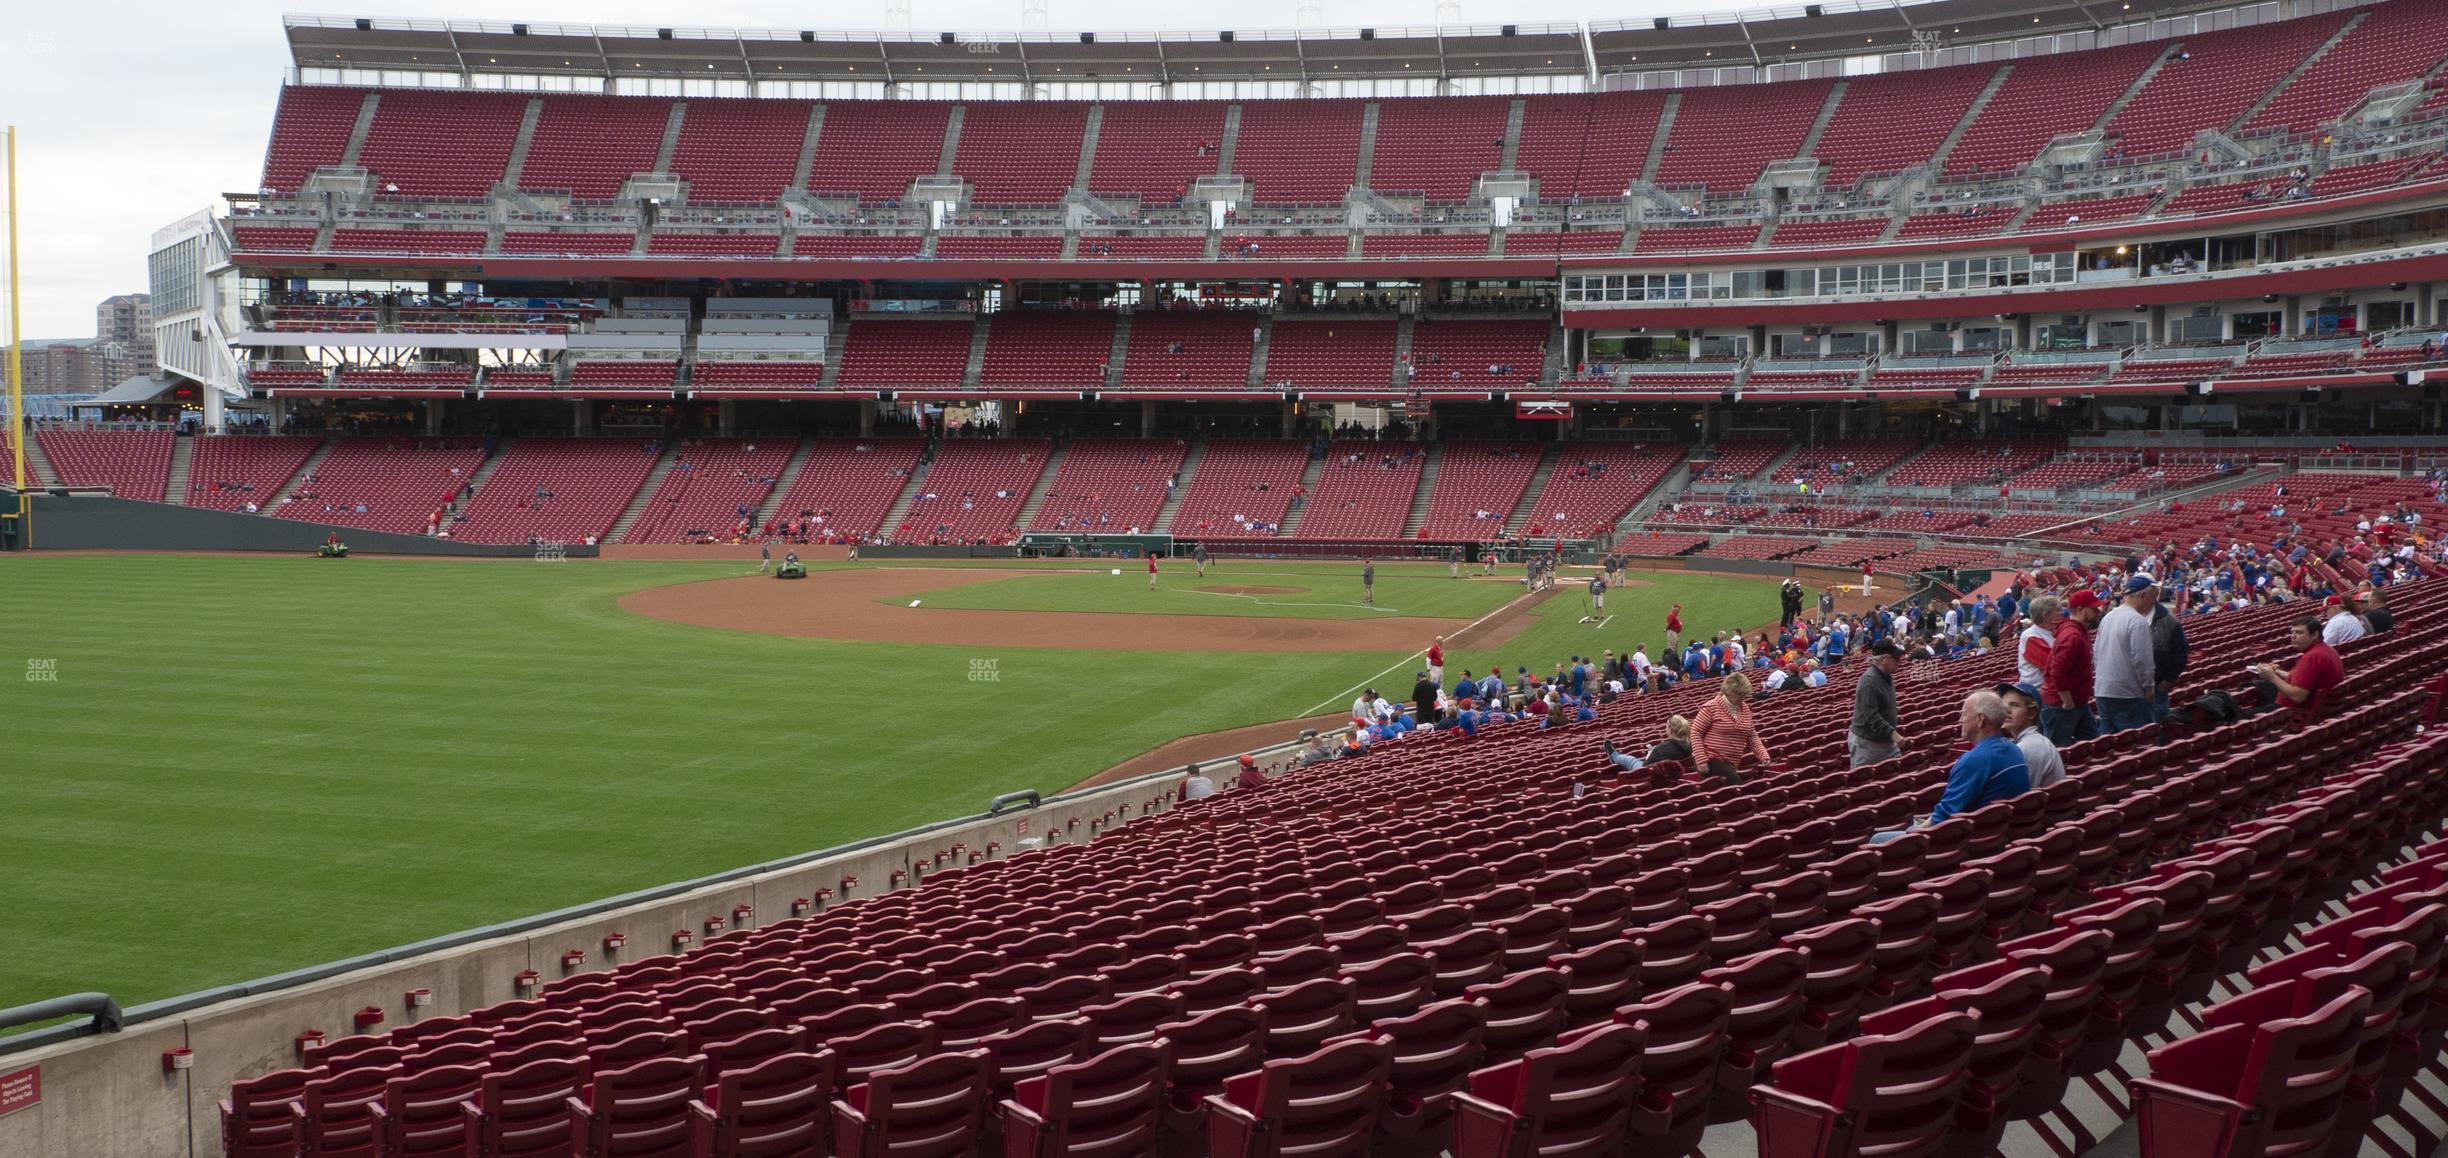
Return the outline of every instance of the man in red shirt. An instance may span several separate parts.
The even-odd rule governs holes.
[[[1152,591],[1156,589],[1159,570],[1157,556],[1151,551],[1147,556],[1148,589]]]
[[[1443,636],[1435,636],[1426,652],[1428,668],[1428,678],[1441,688],[1443,684],[1444,653],[1442,648]]]
[[[2336,651],[2321,639],[2321,623],[2312,616],[2301,616],[2290,624],[2290,641],[2300,654],[2295,664],[2282,675],[2275,664],[2259,664],[2255,672],[2271,683],[2280,698],[2291,710],[2298,726],[2308,725],[2326,714],[2332,694],[2344,679],[2342,660]]]
[[[1670,654],[1680,648],[1683,625],[1679,614],[1681,606],[1679,602],[1672,605],[1666,618],[1665,629],[1666,634],[1665,653]]]
[[[2057,625],[2044,672],[2041,728],[2059,748],[2098,735],[2098,722],[2093,710],[2093,678],[2092,645],[2088,632],[2102,617],[2102,602],[2096,592],[2087,588],[2074,591],[2065,599],[2065,611]]]
[[[1244,754],[1238,758],[1238,775],[1235,787],[1246,790],[1260,787],[1266,783],[1267,778],[1257,765],[1252,755]]]

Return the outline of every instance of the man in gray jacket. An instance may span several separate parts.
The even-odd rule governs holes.
[[[2151,702],[2157,690],[2151,619],[2158,592],[2154,577],[2138,571],[2126,581],[2124,598],[2101,619],[2093,640],[2094,695],[2104,735],[2149,724],[2153,718]]]
[[[1891,640],[1883,639],[1870,647],[1868,667],[1857,682],[1854,709],[1847,736],[1850,766],[1859,767],[1894,758],[1901,752],[1895,733],[1897,706],[1893,675],[1902,662],[1903,650]]]

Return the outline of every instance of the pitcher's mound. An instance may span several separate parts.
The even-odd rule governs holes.
[[[1197,591],[1239,595],[1303,594],[1307,589],[1294,587],[1230,585],[1197,587]]]

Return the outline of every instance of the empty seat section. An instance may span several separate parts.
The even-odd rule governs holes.
[[[1089,181],[1089,191],[1099,196],[1135,196],[1153,203],[1177,203],[1197,178],[1213,174],[1218,170],[1227,103],[1210,101],[1128,100],[1104,103]]]
[[[1362,237],[1362,254],[1371,257],[1487,257],[1491,242],[1490,235],[1483,233],[1425,233],[1421,234],[1369,234]]]
[[[1997,70],[1994,63],[1853,77],[1812,154],[1825,166],[1824,185],[1832,189],[1850,188],[1864,175],[1893,173],[1928,161]]]
[[[1750,186],[1769,163],[1796,157],[1829,94],[1832,81],[1810,80],[1684,91],[1655,180],[1660,186],[1705,185],[1713,192],[1734,194]]]
[[[1620,198],[1641,175],[1668,94],[1661,92],[1610,92],[1594,94],[1524,96],[1524,114],[1515,156],[1515,169],[1539,177],[1543,200],[1576,198],[1598,200]]]
[[[1076,255],[1081,260],[1126,259],[1158,259],[1199,260],[1205,257],[1206,237],[1203,233],[1172,236],[1107,234],[1103,235],[1082,235]]]
[[[975,203],[1047,205],[1059,203],[1075,177],[1090,104],[1082,102],[1044,101],[966,102],[952,172],[969,182]]]
[[[507,232],[503,235],[500,251],[503,255],[604,256],[623,256],[632,252],[636,235],[626,232]]]
[[[1886,216],[1852,218],[1781,220],[1774,228],[1768,244],[1773,248],[1869,243],[1877,241],[1891,222]]]
[[[692,203],[772,203],[789,185],[807,133],[811,104],[805,101],[690,97],[670,164],[673,171],[689,183],[688,196]]]
[[[2024,232],[2127,220],[2139,216],[2158,200],[2158,193],[2141,193],[2103,198],[2043,202],[2026,218],[2021,228]]]
[[[1499,170],[1510,111],[1511,97],[1393,98],[1378,102],[1378,119],[1373,144],[1370,184],[1375,190],[1422,193],[1429,201],[1461,201],[1469,196],[1480,174]]]
[[[1271,327],[1265,377],[1269,383],[1302,386],[1391,386],[1397,335],[1396,322],[1373,320],[1294,320],[1287,317]]]
[[[1546,448],[1536,443],[1449,442],[1445,445],[1418,538],[1436,540],[1492,541],[1501,538],[1506,524],[1534,477]]]
[[[1243,102],[1235,146],[1233,170],[1251,183],[1251,200],[1258,204],[1337,203],[1354,183],[1365,102],[1345,99],[1287,99]]]
[[[293,501],[270,509],[281,517],[403,534],[424,532],[437,508],[450,501],[470,481],[486,457],[477,439],[419,439],[400,437],[342,437],[312,472],[299,478],[292,489]]]
[[[675,233],[658,230],[649,237],[648,253],[655,255],[761,258],[773,258],[776,254],[780,241],[778,234],[740,233]]]
[[[472,200],[482,198],[501,180],[530,99],[526,94],[455,92],[407,89],[384,89],[357,162],[372,172],[378,189],[405,196]]]
[[[915,235],[867,235],[815,236],[800,234],[793,239],[793,256],[805,258],[915,258],[919,255],[924,239]]]
[[[669,360],[604,358],[579,360],[572,363],[569,386],[580,389],[616,389],[669,390],[674,384],[679,363]]]
[[[1314,494],[1309,496],[1293,537],[1304,539],[1369,539],[1390,540],[1399,539],[1417,491],[1427,454],[1421,444],[1406,442],[1337,442],[1331,446]]]
[[[797,443],[789,438],[743,439],[684,439],[672,450],[672,463],[620,541],[628,543],[679,543],[707,534],[724,536],[739,519],[738,508],[744,504],[753,515],[771,493],[771,487],[788,462]]]
[[[2184,38],[2180,55],[2169,59],[2135,97],[2106,126],[2106,135],[2129,156],[2146,157],[2187,149],[2197,131],[2205,127],[2224,128],[2332,35],[2351,13],[2333,12],[2317,16]]]
[[[1505,257],[1536,256],[1610,255],[1621,251],[1623,239],[1621,231],[1611,227],[1560,232],[1508,230],[1505,242]]]
[[[476,255],[483,252],[487,235],[482,231],[448,230],[406,230],[355,228],[334,229],[331,244],[333,251],[427,255]]]
[[[2406,179],[2422,176],[2436,157],[2413,157],[2333,166],[2314,179],[2309,191],[2316,197],[2340,196],[2394,185]]]
[[[1415,322],[1412,343],[1412,380],[1416,385],[1517,383],[1540,378],[1544,372],[1550,335],[1548,322],[1527,320],[1477,321],[1446,319]]]
[[[1784,452],[1789,443],[1786,438],[1737,438],[1724,440],[1714,447],[1695,455],[1692,476],[1693,480],[1742,481],[1754,478],[1778,456]]]
[[[822,537],[830,533],[854,539],[874,534],[906,486],[927,444],[919,438],[812,439],[797,476],[772,509],[776,519],[805,518],[814,529],[809,537]]]
[[[313,251],[319,228],[314,226],[281,226],[232,224],[232,232],[236,248],[242,252],[301,253]]]
[[[637,494],[658,458],[650,443],[638,439],[522,438],[508,444],[483,486],[468,500],[452,537],[479,543],[521,543],[533,540],[575,542],[604,535]]]
[[[2001,233],[2020,211],[2020,205],[1998,206],[1915,214],[1905,219],[1894,237],[1898,241],[1914,239]]]
[[[2394,0],[2364,9],[2364,19],[2292,81],[2246,123],[2243,130],[2284,129],[2301,133],[2346,116],[2375,88],[2421,79],[2448,56],[2448,3],[2441,0]]]
[[[879,101],[828,101],[805,188],[812,193],[856,196],[862,202],[897,201],[905,197],[913,180],[936,174],[940,162],[950,106],[941,102]]]
[[[340,164],[360,113],[366,89],[290,85],[282,89],[264,160],[261,189],[293,194],[317,168]]]
[[[1797,480],[1808,480],[1814,489],[1823,489],[1831,483],[1860,484],[1872,480],[1880,473],[1919,450],[1922,444],[1907,438],[1860,438],[1829,441],[1799,450],[1776,470],[1771,481],[1791,485]]]
[[[2064,447],[2056,441],[1971,440],[1943,442],[1895,471],[1886,480],[1889,485],[1938,487],[1990,482],[2017,475],[2045,462]]]
[[[2007,77],[1948,155],[1945,168],[1948,174],[2011,171],[2032,163],[2055,135],[2086,131],[2168,46],[2164,41],[2151,41],[2080,52],[2032,57],[2014,61]]]
[[[945,543],[1002,542],[1011,538],[1015,518],[1043,472],[1051,447],[1046,440],[948,440],[939,444],[935,458],[893,539],[902,543]]]
[[[691,386],[699,391],[710,389],[814,391],[821,386],[824,365],[812,354],[805,358],[764,358],[721,360],[699,360],[692,373]]]
[[[1114,315],[1100,312],[1034,312],[1006,311],[993,316],[981,368],[981,385],[1024,385],[1093,388],[1105,384],[1103,368],[1112,354]]]
[[[564,191],[581,200],[612,200],[630,176],[654,170],[673,102],[659,98],[570,95],[542,96],[542,108],[520,170],[518,185],[523,190]]]
[[[1293,441],[1207,441],[1168,530],[1179,537],[1230,536],[1270,533],[1253,529],[1280,525],[1300,484],[1310,457],[1305,445]]]
[[[165,495],[175,436],[167,432],[38,430],[35,434],[36,444],[50,461],[54,474],[62,484],[72,486],[108,486],[115,497],[161,503]]]
[[[1255,236],[1239,235],[1225,237],[1220,252],[1221,257],[1256,259],[1339,258],[1348,253],[1347,235],[1338,232],[1330,234],[1303,234]],[[1239,243],[1247,243],[1250,252],[1240,252]]]
[[[948,320],[890,321],[860,318],[849,322],[836,383],[838,387],[959,386],[965,377],[975,326],[970,319]]]
[[[1752,248],[1760,236],[1761,228],[1757,223],[1726,226],[1653,226],[1640,229],[1633,237],[1633,253],[1686,252],[1745,250]]]
[[[1189,386],[1242,388],[1248,383],[1257,317],[1224,313],[1158,312],[1143,312],[1132,318],[1121,377],[1124,386]]]
[[[1060,257],[1063,240],[1058,236],[980,236],[940,235],[937,240],[935,257],[946,260],[973,259],[1008,259],[1051,260]]]
[[[1680,446],[1642,446],[1613,443],[1573,442],[1560,446],[1550,475],[1513,531],[1534,536],[1557,533],[1580,537],[1596,537],[1617,523],[1680,463],[1685,453]]]
[[[1079,439],[1069,444],[1028,529],[1073,531],[1088,530],[1116,533],[1152,531],[1169,491],[1165,484],[1180,468],[1186,448],[1179,440]]]

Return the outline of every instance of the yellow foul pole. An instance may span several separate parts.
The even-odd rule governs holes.
[[[24,445],[26,422],[22,391],[22,348],[20,300],[16,157],[17,130],[11,125],[7,131],[7,245],[8,251],[9,343],[6,368],[6,389],[10,407],[13,480],[18,496],[17,516],[22,539],[26,525],[25,518],[29,505]]]

